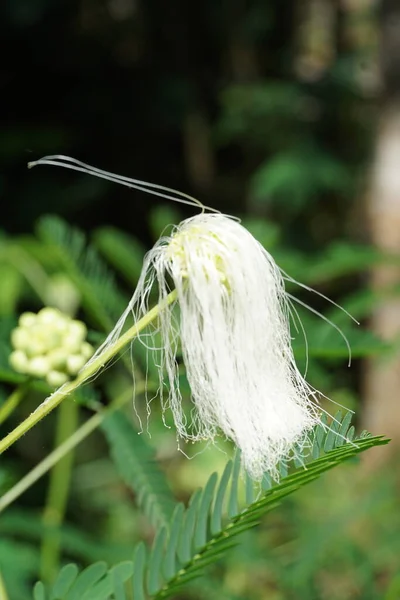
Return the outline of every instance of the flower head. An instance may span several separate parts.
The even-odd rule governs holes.
[[[163,406],[171,409],[179,436],[187,440],[214,439],[222,432],[241,449],[244,465],[253,477],[260,478],[265,470],[276,475],[276,464],[283,458],[287,457],[296,444],[303,444],[309,431],[320,419],[315,400],[316,393],[305,381],[296,366],[290,342],[289,306],[281,273],[271,256],[238,221],[220,214],[201,214],[184,221],[175,229],[170,237],[162,238],[147,255],[139,283],[129,306],[114,330],[96,355],[119,337],[125,320],[131,310],[137,319],[148,310],[148,294],[154,283],[158,284],[160,302],[164,301],[171,289],[171,280],[176,289],[180,315],[177,319],[173,306],[167,307],[160,312],[159,327],[162,337],[162,358],[160,373],[160,391],[163,393],[165,372],[169,381],[168,397],[163,399]],[[176,355],[180,344],[194,406],[189,423],[183,410],[179,387]]]
[[[20,316],[18,326],[12,331],[11,340],[14,349],[10,356],[10,364],[18,372],[45,379],[51,387],[57,387],[65,383],[72,376],[76,375],[93,353],[93,347],[85,341],[87,331],[83,322],[72,319],[67,315],[55,308],[45,307],[36,314],[29,312],[24,313]]]
[[[297,368],[291,346],[289,321],[291,296],[285,292],[284,279],[294,280],[282,273],[271,256],[237,220],[214,211],[187,195],[172,189],[117,175],[88,165],[70,157],[57,155],[45,157],[28,165],[45,164],[59,166],[83,172],[175,201],[202,207],[203,213],[186,220],[176,227],[171,236],[160,239],[146,256],[138,285],[128,306],[113,330],[89,362],[108,356],[110,348],[120,337],[130,311],[136,320],[148,313],[149,294],[156,282],[159,292],[159,325],[156,333],[161,333],[160,393],[163,409],[171,408],[179,436],[187,440],[214,440],[221,432],[236,443],[241,450],[245,469],[258,480],[266,470],[278,478],[277,466],[280,460],[289,457],[296,446],[299,453],[307,442],[310,430],[321,421],[317,401],[317,392],[309,386]],[[193,407],[189,421],[183,410],[178,377],[177,354],[180,345],[192,396]],[[176,291],[179,317],[169,301],[172,284]],[[165,373],[170,384],[165,396]],[[218,214],[204,214],[206,208]],[[138,336],[146,345],[147,336]]]

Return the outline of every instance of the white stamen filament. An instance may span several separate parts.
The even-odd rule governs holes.
[[[166,308],[160,315],[159,326],[163,342],[160,375],[160,391],[163,395],[165,372],[169,382],[168,398],[162,399],[163,407],[171,407],[178,435],[186,440],[215,439],[222,432],[240,447],[245,467],[254,478],[259,479],[266,470],[277,476],[276,467],[279,460],[288,456],[295,445],[302,446],[307,442],[307,432],[320,421],[315,392],[306,382],[297,369],[290,343],[289,305],[281,272],[269,254],[243,226],[226,216],[217,214],[202,214],[183,221],[169,238],[162,238],[147,255],[140,280],[128,308],[95,357],[118,338],[130,311],[139,319],[148,309],[148,297],[155,281],[158,285],[160,302],[171,291],[168,282],[170,277],[177,291],[180,316],[178,324],[173,315],[173,307]],[[176,357],[180,342],[194,406],[189,424],[182,407]]]
[[[135,320],[140,318],[149,310],[149,293],[157,283],[161,303],[171,291],[170,281],[176,289],[179,318],[171,305],[161,311],[157,330],[138,338],[150,349],[155,346],[155,333],[161,333],[160,393],[163,409],[171,408],[178,435],[185,440],[205,439],[214,441],[221,431],[241,449],[244,466],[252,477],[259,480],[266,471],[278,478],[277,466],[280,460],[288,458],[295,449],[298,454],[307,444],[309,431],[321,421],[317,393],[305,380],[297,368],[291,346],[289,318],[293,297],[285,291],[284,279],[292,280],[278,268],[272,257],[236,219],[222,214],[205,214],[206,207],[191,197],[171,189],[111,174],[67,157],[57,155],[44,158],[29,165],[46,164],[62,166],[94,175],[170,199],[202,207],[203,213],[181,222],[169,237],[161,238],[146,256],[138,285],[128,306],[113,330],[91,360],[95,360],[120,337],[126,320],[132,311]],[[177,354],[180,345],[192,396],[193,408],[189,422],[183,409],[178,379]],[[165,395],[165,374],[170,385]],[[148,336],[153,337],[150,348],[147,342]]]

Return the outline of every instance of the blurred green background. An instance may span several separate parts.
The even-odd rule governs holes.
[[[0,130],[0,195],[3,212],[0,241],[1,397],[3,403],[20,380],[8,368],[9,335],[20,313],[53,303],[85,320],[96,343],[107,326],[88,300],[84,281],[95,277],[83,260],[83,247],[65,223],[84,232],[108,270],[115,270],[119,297],[106,307],[112,324],[134,289],[144,252],[152,245],[166,225],[177,222],[194,211],[88,176],[48,166],[27,170],[27,162],[48,154],[65,154],[116,173],[177,188],[226,213],[237,215],[289,275],[338,302],[362,323],[358,326],[324,299],[294,286],[289,290],[341,328],[352,346],[353,360],[349,370],[346,345],[337,331],[311,313],[300,311],[308,339],[310,382],[332,399],[356,412],[356,426],[394,438],[387,448],[369,452],[356,467],[343,466],[283,504],[220,565],[181,598],[289,600],[391,600],[400,599],[400,528],[398,458],[400,415],[399,305],[400,207],[400,9],[397,0],[205,0],[199,4],[180,0],[1,0],[0,9],[2,60]],[[135,507],[135,499],[118,478],[101,434],[97,432],[78,449],[62,533],[62,560],[71,558],[85,564],[99,557],[111,561],[124,556],[139,537],[151,538],[152,532]],[[24,600],[39,572],[44,528],[40,526],[48,481],[46,477],[0,516],[0,566],[9,589],[10,600]],[[209,450],[189,461],[176,451],[175,434],[163,427],[155,401],[150,438],[178,498],[183,499],[226,460],[222,453]],[[44,457],[53,445],[55,418],[53,414],[1,458],[0,491],[5,491]],[[42,400],[44,391],[31,392],[1,429],[6,434]],[[301,369],[306,363],[305,340],[293,329],[294,347]],[[107,372],[115,391],[129,384],[116,367],[114,376]],[[45,219],[44,215],[58,215],[62,222]],[[79,419],[89,416],[83,407]]]

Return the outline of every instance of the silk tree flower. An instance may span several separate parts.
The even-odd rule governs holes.
[[[149,293],[155,282],[158,286],[160,303],[164,302],[171,289],[170,280],[176,290],[180,314],[178,320],[172,305],[160,312],[159,329],[162,339],[160,372],[160,390],[163,395],[165,372],[169,382],[168,398],[163,398],[163,408],[171,408],[178,435],[185,440],[215,440],[221,431],[241,449],[243,463],[250,475],[259,480],[266,470],[277,477],[276,467],[280,460],[289,456],[295,446],[301,448],[307,442],[307,434],[320,420],[316,392],[305,381],[296,366],[290,342],[289,312],[290,308],[282,274],[271,256],[239,222],[222,214],[200,214],[182,222],[169,237],[162,238],[146,256],[140,280],[128,308],[95,357],[119,337],[126,319],[132,310],[135,320],[147,313]],[[180,344],[194,406],[189,423],[183,411],[176,356]]]
[[[180,223],[169,237],[162,237],[145,257],[142,273],[130,303],[113,330],[91,360],[97,360],[121,336],[125,322],[132,311],[135,321],[145,315],[149,308],[149,295],[154,286],[158,286],[159,302],[164,307],[160,312],[157,328],[138,339],[148,346],[148,335],[154,348],[157,333],[162,335],[159,390],[163,409],[171,409],[179,438],[190,441],[203,440],[215,441],[221,432],[241,449],[244,467],[254,479],[260,479],[265,471],[278,478],[278,462],[295,454],[301,458],[313,427],[321,422],[318,394],[305,380],[296,365],[291,345],[290,328],[291,296],[285,291],[284,280],[289,278],[281,272],[272,257],[235,218],[218,213],[206,214],[202,205],[191,197],[171,189],[123,177],[94,168],[68,157],[52,156],[30,164],[52,164],[81,171],[180,202],[202,206],[203,212]],[[179,385],[177,355],[180,347],[182,354],[193,403],[189,419],[184,413]],[[175,288],[178,308],[166,302],[167,295]]]

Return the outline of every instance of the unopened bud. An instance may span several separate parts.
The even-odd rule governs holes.
[[[70,355],[67,359],[67,369],[68,373],[72,375],[76,375],[83,366],[85,364],[86,360],[84,356],[80,355]]]
[[[11,340],[13,347],[17,349],[24,350],[28,347],[31,341],[31,337],[26,329],[21,327],[18,327],[12,331],[11,336]]]
[[[41,378],[45,376],[48,372],[50,367],[49,362],[47,358],[43,356],[37,356],[30,360],[28,365],[29,373],[34,376]]]
[[[49,371],[46,377],[46,380],[49,385],[56,388],[61,386],[68,381],[68,375],[65,373],[60,371],[52,370],[50,371]]]
[[[16,371],[20,373],[27,373],[28,361],[26,354],[21,350],[16,350],[11,353],[9,358],[9,362],[12,368]]]
[[[37,317],[37,315],[31,312],[25,312],[20,316],[19,321],[19,325],[24,328],[28,328],[35,324]]]

